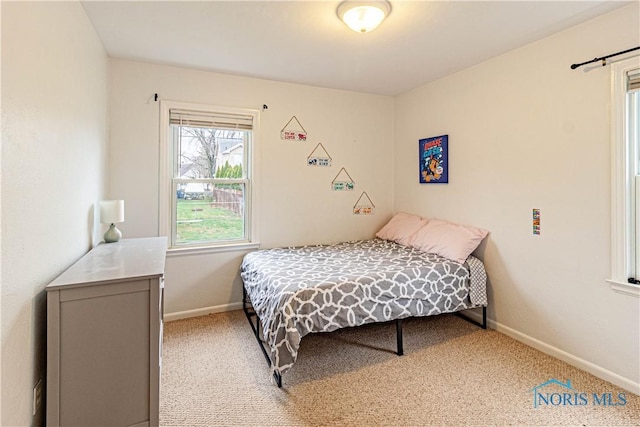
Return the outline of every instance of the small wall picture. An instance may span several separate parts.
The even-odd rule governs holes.
[[[307,132],[296,117],[297,116],[292,116],[292,117],[283,128],[281,131],[281,139],[291,141],[307,141]]]
[[[331,186],[333,191],[350,191],[354,190],[355,184],[354,180],[353,180],[344,167],[342,167],[336,176],[332,181]]]
[[[366,192],[363,192],[358,199],[353,207],[353,215],[373,215],[375,210],[375,206],[371,200]]]
[[[321,143],[319,143],[307,158],[307,165],[309,166],[330,167],[332,158]]]
[[[442,135],[440,136],[432,137],[419,140],[419,177],[420,183],[448,183],[448,135]]]

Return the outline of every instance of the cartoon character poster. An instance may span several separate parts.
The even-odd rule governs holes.
[[[420,183],[448,183],[448,135],[419,139]]]

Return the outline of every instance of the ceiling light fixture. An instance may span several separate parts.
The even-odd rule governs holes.
[[[348,0],[343,2],[338,6],[337,13],[339,17],[348,27],[357,32],[365,33],[373,30],[379,26],[380,24],[391,11],[391,5],[387,0],[361,1],[354,0],[352,1]]]

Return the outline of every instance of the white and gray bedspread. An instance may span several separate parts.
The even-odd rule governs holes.
[[[418,316],[426,316],[453,312],[486,305],[486,274],[482,262],[472,256],[463,264],[429,253],[381,239],[374,239],[325,245],[267,249],[251,252],[244,257],[241,267],[241,275],[250,302],[260,319],[264,338],[271,351],[272,369],[281,374],[290,369],[296,359],[302,337],[313,332],[327,332],[346,327]]]

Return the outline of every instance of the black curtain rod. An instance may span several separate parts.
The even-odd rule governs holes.
[[[606,65],[606,59],[612,57],[620,55],[640,49],[640,46],[632,48],[612,54],[598,58],[595,58],[592,60],[577,64],[572,64],[570,68],[575,69],[581,66],[591,63],[599,61],[603,61],[603,66]]]

